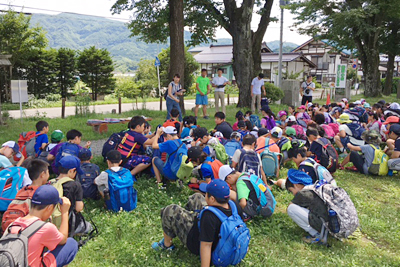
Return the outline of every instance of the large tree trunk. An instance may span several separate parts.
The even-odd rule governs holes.
[[[184,80],[185,72],[184,74],[185,64],[185,58],[184,35],[184,14],[183,16],[184,9],[184,5],[183,0],[169,0],[170,16],[169,24],[170,34],[170,61],[169,76],[172,81],[174,74],[179,74],[182,87],[184,84]],[[180,105],[183,115],[185,114],[184,99],[183,95],[180,98]]]
[[[380,95],[381,93],[381,87],[379,67],[379,53],[377,49],[371,49],[369,54],[365,57],[362,57],[362,66],[365,79],[365,88],[364,95],[367,97],[375,97]]]
[[[391,53],[389,55],[388,53],[388,58],[387,69],[386,78],[384,86],[383,94],[385,95],[389,95],[392,93],[393,81],[394,67],[395,55]]]

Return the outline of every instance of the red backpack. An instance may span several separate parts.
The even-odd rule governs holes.
[[[4,232],[7,227],[18,218],[27,216],[29,214],[31,199],[34,193],[39,186],[29,186],[31,185],[24,187],[20,190],[18,192],[15,198],[16,199],[12,201],[3,215],[2,220],[2,231]]]
[[[212,169],[214,177],[214,179],[219,179],[219,170],[224,164],[218,160],[216,159],[212,162],[205,162],[210,165]]]
[[[331,126],[326,124],[322,124],[321,127],[324,129],[326,137],[330,139],[334,138],[335,134],[336,135],[334,131]]]
[[[19,135],[18,144],[19,145],[21,154],[26,158],[30,156],[35,157],[36,155],[35,149],[34,147],[36,143],[36,138],[43,134],[38,134],[37,135],[35,131],[31,131],[27,132],[23,132]],[[15,162],[16,161],[20,160],[19,159],[14,157]]]
[[[336,135],[339,131],[339,125],[336,123],[332,123],[328,124],[332,129],[335,134]]]

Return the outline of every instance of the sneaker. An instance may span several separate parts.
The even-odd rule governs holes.
[[[248,215],[244,212],[242,213],[243,217],[243,221],[246,222],[250,220],[251,218],[252,220],[251,216]]]
[[[158,185],[158,189],[162,190],[166,190],[166,184],[162,182],[157,184]]]
[[[173,245],[169,246],[171,247],[166,247],[164,243],[164,238],[161,238],[163,239],[158,242],[154,242],[151,247],[155,250],[157,251],[164,250],[171,251],[175,249],[175,246]]]
[[[350,167],[345,167],[345,169],[350,171],[357,172],[358,172],[358,169],[354,166]]]
[[[346,151],[344,152],[339,155],[339,158],[345,158],[349,155],[348,154]]]
[[[209,117],[207,116],[202,117],[205,119],[209,119]]]
[[[393,176],[393,170],[389,170],[388,172],[388,176]]]
[[[319,235],[315,235],[317,236],[307,236],[302,238],[303,241],[308,244],[322,244],[321,241],[321,239]]]

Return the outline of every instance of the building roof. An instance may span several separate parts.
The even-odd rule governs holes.
[[[297,52],[303,48],[308,45],[316,39],[312,38],[311,39],[300,45],[296,48],[291,51],[292,52]],[[333,48],[337,49],[335,46],[337,45],[332,41],[325,39],[323,40],[318,40]],[[348,49],[344,49],[340,50],[338,49],[339,52],[344,55],[349,56],[352,54],[352,51]]]
[[[9,59],[11,58],[11,55],[0,55],[0,66],[10,66],[12,65]]]
[[[380,55],[380,62],[388,62],[388,56],[386,55]],[[400,56],[396,56],[395,58],[395,62],[400,62]]]
[[[194,56],[197,62],[203,64],[231,64],[233,58],[232,45],[220,45],[216,46],[212,45],[207,49]],[[283,53],[282,58],[282,62],[290,62],[295,61],[299,59],[307,63],[310,67],[315,68],[316,66],[313,62],[308,59],[300,52],[293,52],[289,53]],[[263,63],[268,62],[279,62],[279,53],[263,52],[265,53],[261,53],[261,58]]]
[[[198,47],[194,47],[188,50],[188,52],[194,53],[199,52],[201,52],[208,48],[207,46],[196,46]]]

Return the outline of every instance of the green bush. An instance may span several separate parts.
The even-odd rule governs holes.
[[[282,90],[273,84],[271,83],[265,83],[266,92],[266,96],[273,102],[281,100],[284,96],[284,94]]]
[[[391,93],[395,93],[395,94],[397,93],[397,89],[400,79],[400,77],[393,77],[392,86],[392,88]],[[385,85],[386,79],[387,78],[385,78],[381,79],[382,92],[383,90]]]
[[[59,94],[50,94],[46,95],[45,99],[50,102],[56,102],[61,100],[61,95]]]

